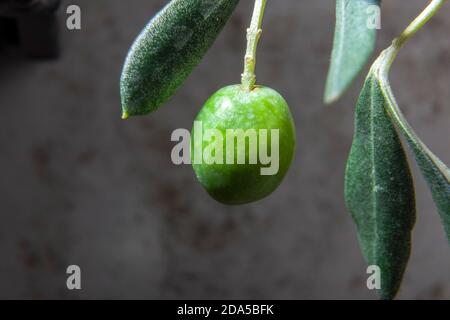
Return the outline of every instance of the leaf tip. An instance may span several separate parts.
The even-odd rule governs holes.
[[[129,118],[129,114],[128,112],[124,110],[122,113],[121,119],[123,120],[127,120]]]
[[[326,105],[330,105],[333,104],[338,101],[342,94],[335,90],[331,90],[327,88],[325,91],[324,97],[323,100]]]

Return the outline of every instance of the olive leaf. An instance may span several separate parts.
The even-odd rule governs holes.
[[[405,137],[411,149],[424,177],[427,182],[440,215],[442,223],[446,232],[450,244],[450,169],[435,155],[428,148],[417,135],[407,121],[401,111],[395,98],[391,88],[388,76],[391,62],[396,53],[394,48],[395,42],[394,45],[383,52],[374,64],[373,71],[380,85],[386,104],[387,109],[396,125]]]
[[[338,99],[348,88],[366,64],[374,49],[376,37],[376,28],[370,25],[371,21],[371,15],[376,14],[370,10],[376,6],[380,6],[382,0],[336,0],[336,23],[333,47],[331,61],[326,84],[324,101],[328,104],[332,103]]]
[[[210,48],[230,17],[240,0],[172,0],[150,21],[137,38],[130,49],[123,67],[120,83],[120,88],[123,116],[124,120],[129,116],[147,114],[156,110],[173,95],[178,88],[186,79]]]
[[[415,223],[415,199],[413,182],[406,156],[396,130],[385,107],[387,102],[376,77],[371,71],[366,79],[364,86],[357,103],[354,138],[347,166],[345,180],[345,197],[347,206],[357,227],[358,237],[363,254],[368,264],[378,266],[381,272],[381,287],[378,292],[381,299],[393,299],[399,290],[405,269],[410,255],[411,237],[411,232]]]

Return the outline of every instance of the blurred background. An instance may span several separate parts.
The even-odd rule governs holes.
[[[278,90],[289,102],[297,127],[298,148],[292,167],[280,188],[268,198],[250,205],[230,207],[217,203],[208,196],[196,180],[191,167],[172,165],[170,134],[177,128],[191,128],[193,119],[207,98],[221,87],[239,82],[245,45],[245,31],[250,21],[253,1],[243,0],[214,46],[173,98],[156,113],[124,122],[120,118],[119,76],[128,48],[142,27],[168,1],[150,0],[63,0],[58,14],[62,55],[56,60],[29,59],[22,48],[9,44],[0,48],[0,218],[0,298],[57,299],[131,298],[150,299],[376,299],[375,294],[366,289],[366,267],[359,249],[354,226],[344,205],[343,192],[344,169],[353,133],[353,110],[364,76],[360,76],[352,88],[336,106],[324,107],[322,98],[334,31],[334,0],[301,1],[295,0],[268,1],[257,67],[258,82]],[[428,145],[445,163],[450,164],[450,40],[450,4],[446,6],[403,50],[392,71],[393,89],[409,121]],[[430,194],[415,164],[411,162],[416,178],[418,220],[413,236],[412,254],[399,299],[450,299],[450,250]],[[424,0],[392,0],[383,2],[382,28],[378,38],[377,53],[389,43],[428,2]],[[82,290],[69,291],[66,287],[66,267],[72,264],[80,265],[82,272]],[[82,13],[82,30],[69,31],[65,25],[69,4],[80,5]]]

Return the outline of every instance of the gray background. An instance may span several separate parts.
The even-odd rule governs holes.
[[[331,47],[334,24],[334,1],[272,0],[268,4],[263,37],[258,53],[257,75],[259,82],[277,89],[289,103],[297,125],[298,147],[295,161],[283,184],[273,195],[255,204],[236,207],[223,206],[210,199],[196,181],[191,166],[174,166],[170,160],[170,133],[177,128],[190,128],[196,114],[208,96],[221,87],[239,81],[245,43],[244,39],[252,8],[252,1],[242,0],[236,13],[204,60],[174,97],[159,111],[149,116],[124,122],[120,120],[118,81],[122,64],[129,45],[146,22],[166,1],[74,0],[63,4],[79,4],[82,9],[82,31],[63,31],[64,53],[58,62],[36,63],[22,59],[15,53],[3,53],[0,65],[0,168],[0,298],[252,298],[297,299],[376,298],[365,287],[365,265],[358,246],[354,227],[345,208],[342,194],[344,167],[352,138],[354,105],[363,80],[363,76],[336,106],[324,107],[321,101]],[[446,164],[450,163],[450,73],[450,5],[446,5],[436,18],[401,53],[392,73],[393,88],[404,112],[421,137]],[[414,164],[417,186],[418,221],[414,232],[412,257],[399,298],[450,298],[450,250],[429,193]],[[377,52],[388,44],[428,1],[391,0],[384,3],[382,27]],[[65,267],[75,263],[82,268],[82,291],[67,291]]]

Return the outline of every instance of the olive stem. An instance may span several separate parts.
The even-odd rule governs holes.
[[[391,48],[387,50],[391,52],[387,57],[387,62],[386,71],[388,71],[398,53],[405,43],[413,37],[441,8],[447,0],[432,0],[428,5],[411,23],[402,33],[402,34],[393,41]]]
[[[245,90],[250,91],[254,88],[256,81],[255,71],[256,63],[256,56],[257,46],[261,36],[262,32],[261,28],[266,4],[266,0],[255,0],[255,4],[252,18],[250,27],[247,30],[247,48],[244,61],[244,71],[242,75],[242,86]]]
[[[382,82],[382,90],[387,92],[386,96],[391,102],[391,110],[395,119],[412,140],[417,140],[421,147],[431,155],[432,160],[436,163],[438,167],[442,166],[446,168],[438,159],[434,161],[435,157],[415,134],[407,122],[393,97],[389,83],[389,72],[392,65],[399,52],[406,42],[420,30],[439,10],[447,0],[432,0],[429,4],[402,33],[402,34],[393,41],[392,45],[383,51],[374,63],[371,69],[379,78]],[[447,172],[445,168],[442,172]]]

